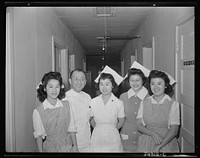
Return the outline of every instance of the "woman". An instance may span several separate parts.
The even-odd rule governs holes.
[[[117,85],[113,76],[109,73],[105,73],[103,72],[100,76],[98,84],[101,94],[95,98],[92,99],[91,104],[91,117],[95,118],[91,120],[91,124],[94,129],[92,134],[91,141],[91,151],[94,152],[121,152],[123,151],[121,143],[121,139],[118,131],[122,126],[124,122],[125,117],[124,112],[123,102],[118,99],[113,93],[117,90]]]
[[[61,101],[65,93],[64,89],[64,85],[62,83],[61,73],[57,72],[49,72],[44,75],[41,82],[37,88],[37,97],[41,103],[33,112],[33,118],[34,136],[36,140],[37,147],[39,152],[78,152],[75,131],[76,133],[76,128],[74,124],[73,116],[70,109],[68,101],[62,102]]]
[[[136,68],[133,68],[129,69],[127,78],[130,86],[131,88],[126,92],[122,94],[121,93],[120,100],[122,100],[124,104],[124,106],[126,119],[124,124],[122,128],[120,133],[122,138],[123,150],[127,152],[135,152],[137,151],[138,143],[138,139],[140,135],[140,134],[137,130],[137,115],[140,104],[143,99],[148,96],[148,90],[143,86],[146,81],[146,78],[142,70]]]
[[[138,151],[141,152],[179,152],[178,142],[176,138],[178,131],[180,123],[179,112],[179,106],[178,102],[173,99],[169,96],[173,90],[172,86],[170,85],[170,81],[168,75],[161,71],[156,70],[152,70],[148,78],[149,84],[149,93],[151,96],[143,100],[141,103],[137,118],[138,118],[138,130],[143,133],[139,139],[139,146]]]

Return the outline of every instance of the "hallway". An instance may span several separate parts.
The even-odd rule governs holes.
[[[179,101],[181,108],[181,124],[180,141],[182,153],[195,153],[195,143],[194,114],[195,110],[194,99],[194,54],[195,50],[194,45],[194,29],[195,17],[194,7],[106,7],[99,7],[103,13],[99,17],[95,17],[94,12],[99,10],[95,7],[24,7],[7,7],[6,12],[6,111],[6,151],[11,152],[34,152],[36,148],[33,135],[32,116],[33,109],[39,104],[36,94],[36,87],[44,73],[51,71],[57,71],[61,72],[66,88],[71,89],[68,81],[70,72],[76,68],[80,68],[87,72],[87,84],[84,90],[90,94],[93,99],[96,95],[96,91],[94,87],[94,80],[98,75],[104,66],[108,65],[124,77],[134,61],[137,61],[150,69],[159,69],[167,72],[177,80],[174,98]],[[120,86],[117,96],[129,89],[127,82],[125,80]],[[110,8],[111,10],[113,15],[107,15]]]

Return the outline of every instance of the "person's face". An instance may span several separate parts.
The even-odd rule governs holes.
[[[107,95],[111,93],[113,86],[112,85],[112,81],[111,83],[110,79],[104,79],[106,80],[100,79],[99,88],[101,92],[103,95]]]
[[[152,78],[150,82],[150,84],[151,90],[155,97],[156,96],[160,96],[164,94],[165,86],[165,81],[161,78]]]
[[[72,77],[69,81],[71,85],[74,90],[75,91],[79,93],[84,88],[86,84],[86,80],[85,75],[83,72],[75,71],[74,71],[72,75]]]
[[[136,75],[131,75],[129,79],[129,83],[131,88],[136,92],[140,90],[142,87],[143,82],[141,77],[139,75],[135,74]]]
[[[50,80],[49,80],[47,84],[45,89],[47,94],[47,98],[56,99],[58,96],[60,92],[60,85],[58,80],[52,79]]]

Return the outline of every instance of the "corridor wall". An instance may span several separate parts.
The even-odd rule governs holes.
[[[52,36],[53,36],[66,46],[69,50],[69,54],[75,54],[77,62],[76,63],[76,67],[82,68],[81,62],[83,58],[84,50],[77,40],[71,32],[62,22],[56,15],[53,10],[49,8],[37,7],[11,7],[6,11],[9,11],[11,16],[12,23],[11,30],[13,45],[11,45],[13,51],[11,53],[13,60],[13,80],[12,78],[14,95],[13,100],[13,105],[14,111],[13,115],[14,119],[14,134],[15,132],[14,140],[14,148],[16,152],[32,152],[36,150],[35,141],[33,135],[33,130],[32,117],[33,109],[39,104],[38,100],[36,96],[36,87],[40,81],[44,73],[48,72],[52,70]]]

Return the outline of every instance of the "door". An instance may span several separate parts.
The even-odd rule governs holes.
[[[75,55],[73,54],[69,56],[69,68],[70,72],[74,70],[75,68]]]
[[[135,55],[131,55],[131,65],[129,66],[132,66],[133,62],[136,61],[136,56]]]
[[[153,57],[152,48],[143,47],[143,66],[149,69],[150,70],[154,69],[153,68]]]
[[[176,58],[176,77],[178,82],[177,86],[176,95],[178,102],[179,100],[181,111],[181,127],[180,134],[181,152],[194,152],[194,145],[195,147],[194,140],[194,18],[190,18],[190,20],[188,20],[177,26],[176,30],[177,32],[176,39],[177,43]]]
[[[66,49],[62,49],[60,52],[60,56],[61,60],[60,58],[61,64],[60,63],[61,67],[61,73],[63,81],[64,85],[65,83],[66,89],[67,91],[69,88],[69,83],[68,81],[69,77],[68,72],[69,74],[69,68],[68,63],[69,65],[68,50],[68,46]]]
[[[55,44],[55,49],[54,47],[55,53],[55,70],[56,72],[60,72],[61,74],[61,51]]]
[[[138,61],[138,53],[136,48],[135,51],[135,61]]]

